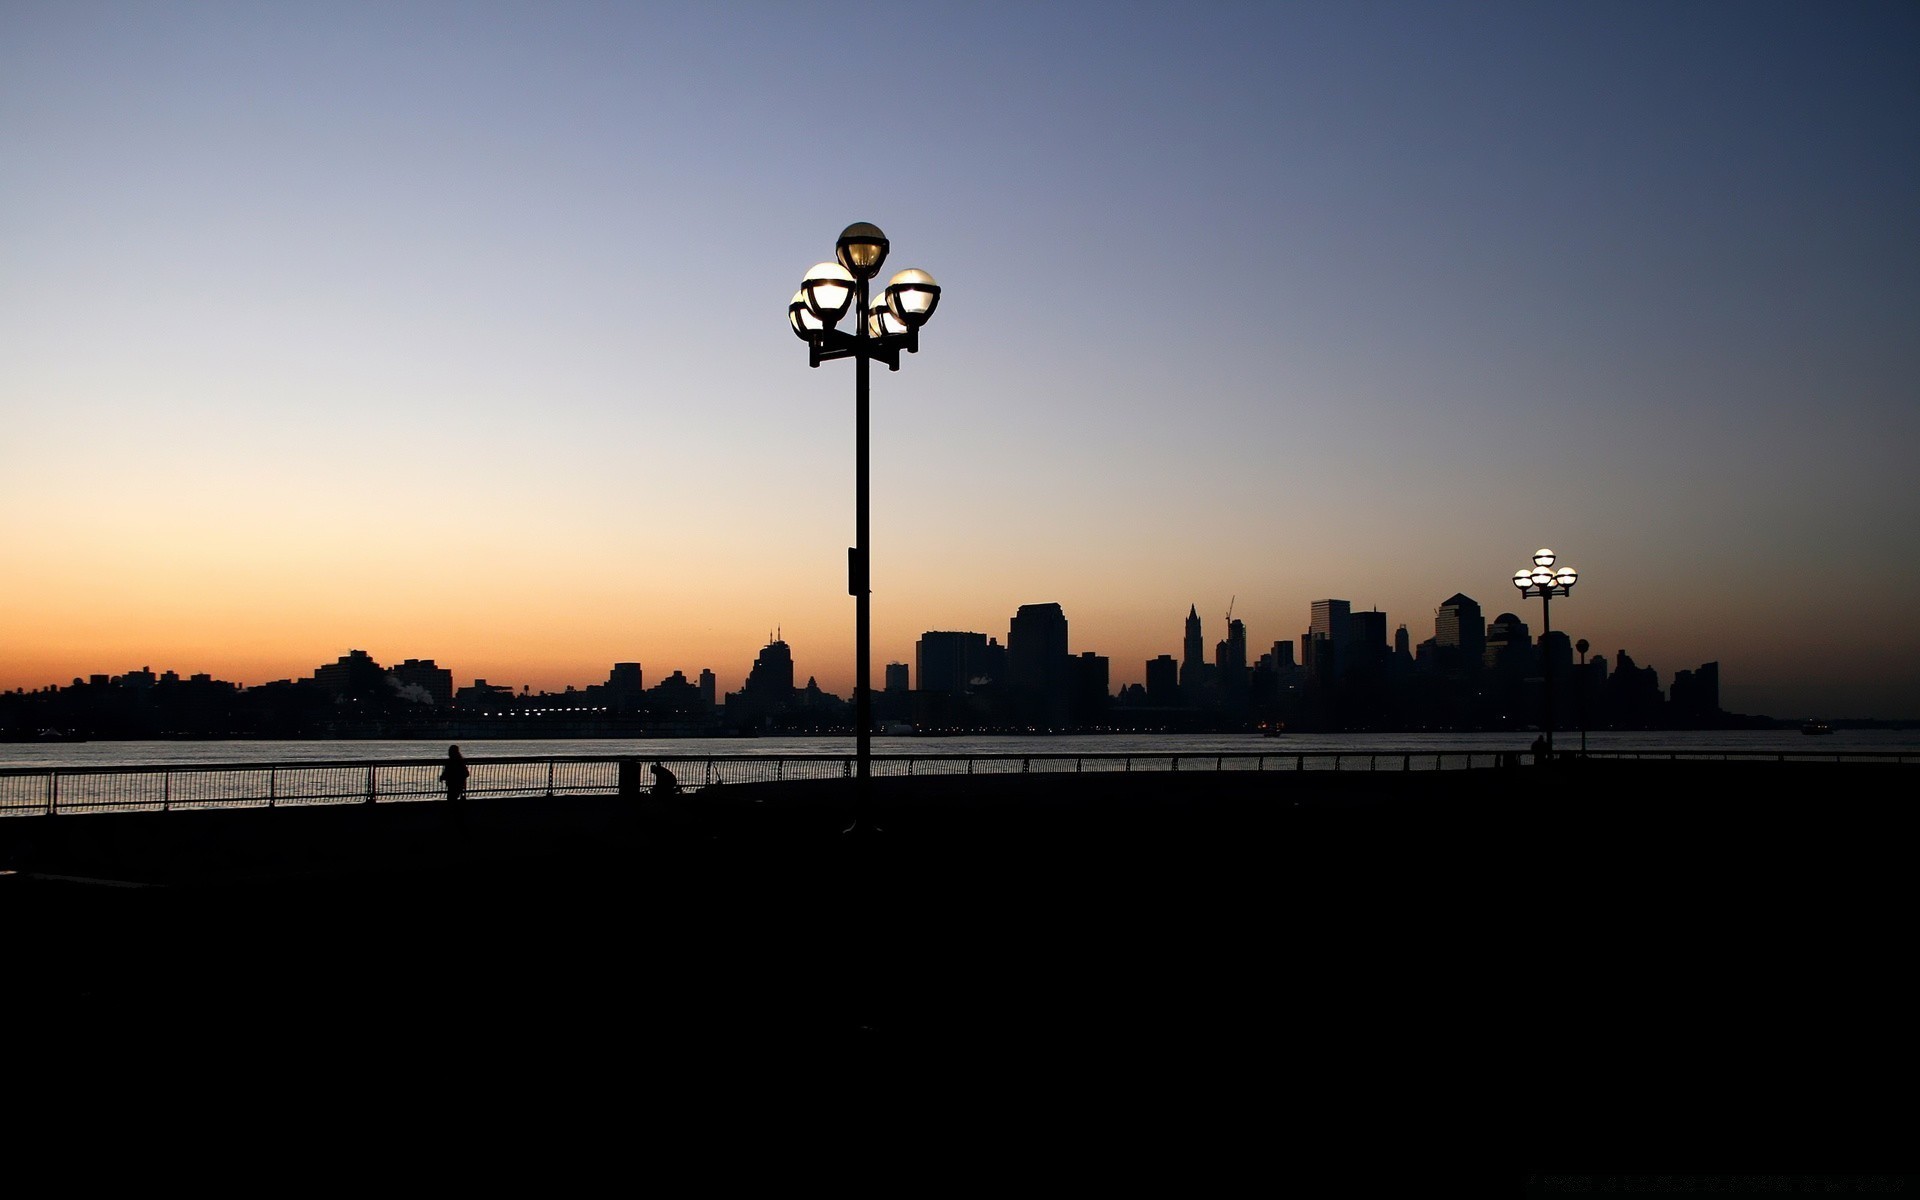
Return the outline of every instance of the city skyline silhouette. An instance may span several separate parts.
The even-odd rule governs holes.
[[[1542,701],[1549,689],[1558,700],[1557,728],[1757,728],[1788,715],[1733,712],[1721,705],[1721,664],[1715,660],[1663,672],[1619,647],[1609,655],[1563,629],[1545,630],[1509,610],[1489,614],[1472,598],[1456,592],[1434,610],[1430,633],[1421,637],[1386,614],[1333,598],[1314,601],[1298,637],[1256,642],[1230,605],[1213,640],[1195,604],[1189,606],[1177,648],[1141,665],[1143,682],[1116,683],[1111,659],[1071,638],[1069,616],[1058,603],[1021,604],[1002,633],[928,630],[919,635],[911,661],[887,661],[876,667],[874,725],[885,729],[1051,731],[1157,728],[1163,731],[1517,729],[1544,724]],[[467,676],[431,657],[386,662],[358,647],[299,676],[253,684],[146,666],[121,673],[93,673],[27,693],[0,693],[0,735],[16,738],[74,733],[129,737],[142,731],[279,733],[434,731],[455,715],[467,721],[459,736],[488,737],[487,718],[563,717],[581,722],[580,736],[610,736],[650,729],[827,731],[858,727],[852,697],[825,689],[776,626],[737,689],[710,669],[649,667],[639,659],[612,662],[604,677],[535,692],[529,684]]]
[[[991,6],[895,14],[855,62],[837,22],[784,6],[626,11],[570,4],[473,12],[14,6],[0,16],[0,94],[13,183],[0,198],[0,405],[9,433],[0,449],[0,691],[152,665],[252,682],[294,677],[351,648],[458,664],[461,674],[559,691],[634,657],[738,684],[768,628],[780,625],[828,692],[852,690],[853,417],[845,372],[806,370],[785,322],[795,281],[850,221],[873,220],[946,288],[934,337],[873,393],[873,665],[909,660],[924,629],[998,630],[1020,603],[1059,602],[1120,687],[1139,682],[1190,603],[1214,626],[1234,599],[1257,647],[1290,637],[1313,600],[1339,595],[1419,632],[1450,591],[1538,624],[1505,582],[1544,543],[1584,573],[1553,625],[1662,671],[1724,663],[1723,708],[1782,716],[1920,718],[1920,490],[1911,485],[1920,367],[1910,283],[1920,272],[1916,10],[1899,5],[1598,6]],[[792,120],[811,63],[910,65],[913,83],[862,109],[869,155],[825,147]]]

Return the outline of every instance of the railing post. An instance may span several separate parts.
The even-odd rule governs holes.
[[[47,805],[47,815],[53,815],[57,812],[58,792],[58,780],[59,772],[51,769],[48,776]]]
[[[370,805],[376,802],[377,789],[376,776],[377,768],[370,765],[367,770],[365,803]]]
[[[163,789],[162,812],[170,811],[170,788],[172,771],[163,771]]]
[[[555,763],[552,759],[548,759],[548,764],[546,793],[546,797],[551,798],[554,794],[554,785]]]
[[[276,807],[277,799],[277,767],[269,767],[269,784],[268,807],[272,808]]]

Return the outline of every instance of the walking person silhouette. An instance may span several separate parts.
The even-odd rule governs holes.
[[[450,745],[446,763],[443,767],[439,777],[445,783],[447,799],[452,802],[464,799],[469,773],[469,769],[462,756],[458,745]]]

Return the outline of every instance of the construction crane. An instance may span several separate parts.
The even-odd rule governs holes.
[[[1226,615],[1226,623],[1230,631],[1232,620],[1232,612],[1237,600],[1237,593],[1230,598],[1230,603]]]

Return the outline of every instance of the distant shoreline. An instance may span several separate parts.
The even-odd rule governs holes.
[[[551,722],[533,728],[477,731],[473,727],[293,734],[234,733],[230,734],[0,734],[0,744],[24,745],[99,742],[220,742],[485,741],[634,741],[709,740],[752,741],[761,738],[833,740],[855,737],[852,729],[772,730],[763,733],[730,729],[616,730],[587,728],[555,729]],[[1161,737],[1178,740],[1229,737],[1262,738],[1258,730],[1153,729],[1111,728],[1058,730],[952,729],[875,732],[876,741],[900,738],[953,738]],[[1530,728],[1301,730],[1274,735],[1272,740],[1283,741],[1288,737],[1505,735],[1518,737],[1538,733],[1537,727]],[[1682,734],[1791,731],[1805,723],[1796,719],[1750,718],[1742,724],[1587,730],[1591,735]],[[1844,718],[1823,721],[1832,730],[1920,731],[1920,719]],[[1580,729],[1557,729],[1557,738],[1578,737]]]

